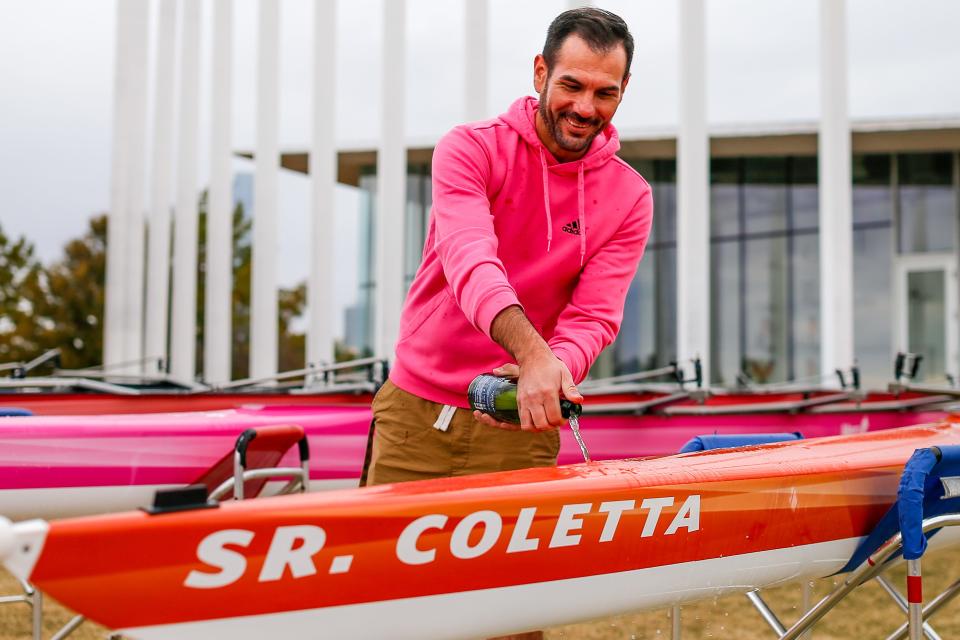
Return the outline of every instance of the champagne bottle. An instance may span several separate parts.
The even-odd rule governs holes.
[[[470,384],[468,388],[468,398],[472,408],[487,414],[502,422],[520,424],[517,397],[517,384],[515,379],[499,377],[491,374],[483,374],[476,377]],[[571,416],[578,417],[582,411],[582,406],[560,397],[561,415],[568,420]]]

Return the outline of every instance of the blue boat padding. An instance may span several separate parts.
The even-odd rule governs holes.
[[[926,518],[960,510],[960,498],[943,499],[945,491],[940,478],[960,475],[960,446],[938,447],[936,452],[931,449],[916,450],[904,469],[898,493],[899,515],[899,524],[903,539],[903,553],[906,560],[920,559],[926,549],[927,537],[922,530],[922,522]]]
[[[34,415],[30,410],[14,407],[0,407],[0,417],[23,417],[30,416]]]
[[[739,447],[802,439],[802,434],[798,432],[785,432],[783,433],[743,434],[724,434],[702,435],[694,437],[681,448],[679,453],[685,453],[725,448]]]
[[[846,572],[856,568],[900,530],[902,534],[903,556],[908,560],[920,558],[926,549],[928,536],[922,532],[922,523],[924,519],[943,514],[960,512],[960,497],[943,499],[944,489],[940,479],[944,477],[960,476],[960,446],[945,446],[943,447],[917,449],[905,465],[901,478],[897,500],[880,520],[870,535],[860,543],[850,560],[839,572]]]

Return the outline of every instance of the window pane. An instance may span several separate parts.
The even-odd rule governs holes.
[[[898,156],[898,167],[899,181],[901,185],[951,186],[952,181],[952,153],[918,153],[916,154],[902,154]]]
[[[710,192],[711,202],[711,237],[728,237],[740,234],[739,213],[739,202],[740,186],[733,184],[713,184]]]
[[[947,251],[952,251],[955,245],[955,195],[951,187],[937,186],[900,186],[901,211],[900,236],[900,253],[917,253]]]
[[[817,185],[800,184],[791,186],[792,225],[795,230],[815,230],[819,228],[819,193]]]
[[[819,318],[820,307],[819,246],[819,234],[797,234],[793,239],[792,273],[793,283],[793,362],[791,379],[811,378],[820,374],[820,349]]]
[[[739,276],[739,242],[713,242],[711,249],[711,383],[721,385],[735,385],[740,367],[740,322],[739,301],[740,297]]]
[[[854,184],[878,186],[889,186],[891,179],[891,156],[887,154],[866,154],[853,156],[852,177]]]
[[[917,271],[908,273],[907,278],[908,328],[908,351],[924,355],[924,361],[920,371],[923,379],[941,378],[947,369],[944,355],[947,349],[946,340],[946,329],[945,274],[943,269],[929,271]]]
[[[352,289],[353,293],[342,297],[338,286],[338,307],[343,308],[343,334],[337,339],[336,356],[341,360],[372,355],[373,313],[374,284],[373,277],[373,254],[375,211],[376,175],[365,174],[359,178],[359,214],[354,224],[338,224],[338,256],[342,246],[354,262],[353,269],[343,269],[337,274],[356,273],[356,279]],[[352,288],[348,285],[345,289],[348,293]]]
[[[853,233],[854,249],[854,341],[855,355],[862,374],[862,385],[867,386],[880,386],[889,382],[892,372],[893,361],[892,346],[892,319],[893,313],[891,279],[892,262],[891,247],[891,226],[877,228],[855,229]]]
[[[787,229],[786,204],[787,197],[786,176],[786,158],[746,158],[745,163],[744,209],[746,233],[781,231]]]
[[[658,242],[676,242],[676,164],[674,160],[658,160],[655,162],[654,187],[655,218],[659,227],[657,238]]]
[[[407,181],[407,203],[405,220],[404,277],[405,288],[409,288],[415,274],[422,260],[422,253],[425,239],[431,194],[431,179],[424,166],[411,165],[408,170]]]
[[[956,222],[956,194],[952,184],[952,156],[948,154],[905,154],[898,157],[900,184],[899,188],[901,211],[899,246],[901,253],[915,253],[953,251],[955,244]]]
[[[763,383],[787,380],[788,375],[787,348],[787,264],[786,237],[766,239],[756,239],[745,242],[746,260],[746,287],[744,329],[745,346],[743,367],[746,374],[755,382]]]
[[[650,368],[666,366],[677,358],[676,337],[676,309],[677,305],[676,292],[677,273],[676,256],[676,247],[671,246],[663,248],[659,252],[656,274],[657,289],[656,294],[657,304],[655,309],[656,315],[656,332],[653,343],[648,347],[644,346],[648,352],[655,354],[655,358],[651,360]]]
[[[891,185],[860,185],[854,184],[852,194],[854,224],[867,223],[889,223],[893,216],[893,191]]]
[[[739,160],[734,158],[713,158],[711,162],[711,189],[710,193],[711,201],[711,237],[735,235],[741,233],[739,218],[739,197],[740,193],[739,176]]]
[[[893,192],[891,184],[891,156],[887,154],[881,155],[854,155],[852,168],[853,180],[853,215],[854,223],[889,222],[893,217]]]
[[[658,248],[648,248],[635,276],[625,301],[623,321],[616,341],[603,352],[591,369],[590,375],[593,379],[641,371],[663,366],[675,359],[676,347],[675,311],[676,305],[676,250],[672,247]]]
[[[595,378],[647,370],[667,363],[675,358],[676,268],[676,203],[675,162],[671,160],[641,160],[630,162],[651,184],[654,197],[654,222],[651,237],[625,303],[623,322],[616,342],[600,356],[591,371],[591,377]]]
[[[659,250],[649,250],[644,257],[633,280],[625,303],[624,316],[620,332],[612,350],[614,355],[613,375],[639,371],[651,368],[648,363],[655,358],[656,348],[656,311],[657,307],[655,277],[659,261]]]
[[[676,187],[675,183],[657,182],[652,185],[654,200],[654,224],[650,241],[658,243],[676,243]]]
[[[817,229],[819,225],[819,208],[817,174],[817,159],[813,157],[796,157],[789,159],[791,164],[791,203],[792,227],[796,229]]]
[[[746,233],[783,231],[787,228],[786,219],[786,200],[787,192],[786,185],[769,185],[747,184],[744,188],[744,201]]]

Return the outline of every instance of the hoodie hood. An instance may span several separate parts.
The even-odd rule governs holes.
[[[608,123],[595,138],[586,154],[580,159],[564,163],[558,162],[543,144],[536,131],[535,118],[540,103],[537,98],[526,96],[515,101],[505,114],[500,115],[500,119],[514,129],[529,146],[542,152],[550,167],[550,171],[558,173],[574,173],[578,171],[578,165],[582,165],[584,170],[588,171],[601,166],[614,157],[620,146],[618,133],[612,123]]]
[[[593,140],[586,154],[578,160],[562,163],[558,162],[541,141],[536,130],[536,115],[540,102],[535,98],[527,96],[516,100],[507,112],[499,118],[517,132],[527,145],[536,151],[540,162],[545,214],[547,226],[546,249],[549,253],[552,242],[552,219],[549,182],[551,172],[563,175],[576,174],[577,178],[578,222],[580,230],[580,266],[583,267],[587,245],[587,228],[585,218],[584,172],[602,166],[615,156],[620,147],[618,134],[614,126],[609,122]]]

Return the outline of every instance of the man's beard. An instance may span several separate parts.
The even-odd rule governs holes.
[[[560,112],[556,118],[547,108],[547,92],[545,89],[541,94],[538,109],[541,117],[548,129],[551,136],[560,148],[570,152],[581,152],[587,149],[601,130],[602,120],[597,118],[591,119],[583,119],[575,113],[568,111]],[[561,127],[561,121],[565,118],[569,118],[579,124],[589,124],[594,126],[595,130],[591,135],[581,138],[573,138],[565,135]]]

